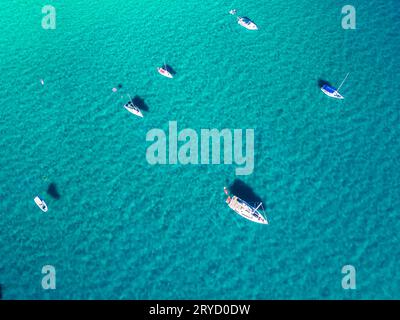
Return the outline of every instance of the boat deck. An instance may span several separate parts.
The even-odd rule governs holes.
[[[233,210],[239,213],[250,215],[251,215],[251,210],[249,207],[242,203],[237,200],[239,199],[235,196],[234,196],[229,203],[229,207]]]
[[[268,222],[258,210],[250,205],[241,199],[236,196],[234,196],[231,198],[228,197],[227,202],[229,207],[234,211],[245,218],[251,220],[251,221],[263,224],[268,224]]]

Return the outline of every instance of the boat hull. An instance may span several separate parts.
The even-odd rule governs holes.
[[[129,108],[130,107],[125,106],[123,107],[131,113],[139,117],[143,118],[143,115],[139,109],[137,112],[137,110]]]

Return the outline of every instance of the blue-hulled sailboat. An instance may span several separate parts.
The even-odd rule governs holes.
[[[345,78],[340,85],[338,89],[335,88],[327,84],[324,84],[321,88],[322,92],[323,92],[327,95],[333,98],[340,99],[344,99],[344,98],[339,92],[340,89],[344,83],[347,78],[349,74],[348,72]]]

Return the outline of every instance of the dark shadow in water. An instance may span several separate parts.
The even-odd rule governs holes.
[[[2,286],[0,283],[0,300],[2,300]]]
[[[49,187],[48,185],[47,194],[48,194],[53,198],[57,200],[60,199],[60,195],[55,184],[54,183],[50,183]]]
[[[325,85],[331,86],[332,88],[332,85],[327,81],[322,79],[318,79],[318,87],[320,88]]]
[[[144,111],[149,111],[149,107],[141,97],[136,95],[132,100],[133,104],[137,106],[140,109]]]
[[[117,88],[121,89],[123,87],[122,84],[118,84]]]
[[[173,75],[176,75],[176,71],[170,66],[171,65],[165,64],[163,67],[169,72]]]
[[[239,179],[235,179],[233,183],[229,188],[230,193],[237,196],[247,202],[251,203],[255,203],[264,202],[261,198],[261,197],[256,194],[251,187],[250,187],[241,180]]]

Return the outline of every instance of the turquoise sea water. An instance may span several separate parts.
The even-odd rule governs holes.
[[[0,48],[0,132],[1,136],[0,171],[0,284],[2,299],[399,299],[400,285],[400,189],[399,92],[400,8],[397,0],[351,1],[357,10],[357,30],[341,29],[341,9],[348,1],[183,0],[91,1],[76,0],[51,2],[57,10],[56,30],[41,29],[43,1],[14,1],[2,2]],[[177,121],[179,129],[226,128],[255,128],[255,166],[253,175],[236,176],[233,165],[149,165],[146,160],[146,133],[153,128],[168,129],[168,121]],[[270,224],[264,227],[247,221],[226,207],[222,188],[239,178],[263,200]],[[139,95],[150,108],[142,120],[123,110],[121,94]],[[342,89],[343,101],[328,98],[318,88],[319,78],[338,85],[348,71],[349,77]],[[57,289],[45,291],[41,288],[42,266],[52,264],[57,271]],[[233,8],[254,20],[261,29],[251,33],[238,25],[228,11]],[[343,290],[341,268],[347,264],[355,265],[357,290]],[[178,72],[173,80],[161,77],[155,70],[164,60]],[[41,194],[49,206],[49,212],[43,215],[33,202],[35,194]],[[55,185],[60,198],[51,197],[46,191],[51,183]],[[123,85],[117,94],[110,90],[119,84]]]

